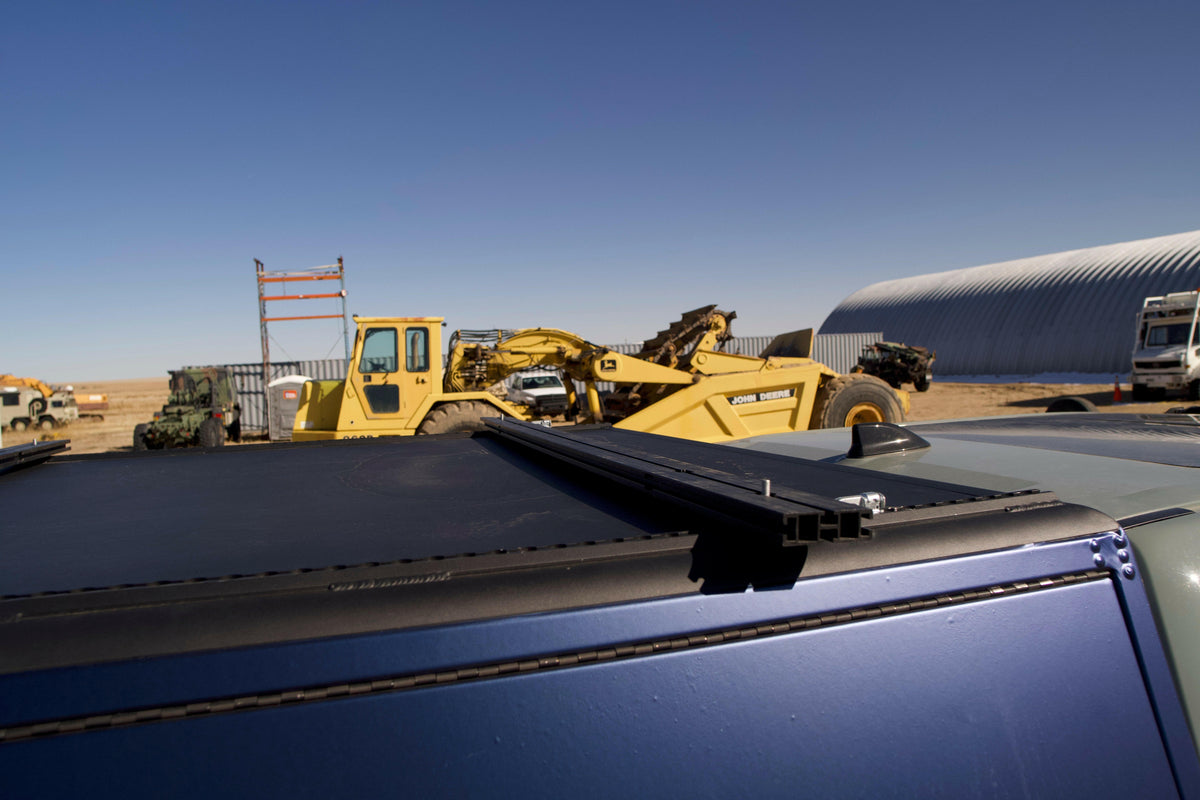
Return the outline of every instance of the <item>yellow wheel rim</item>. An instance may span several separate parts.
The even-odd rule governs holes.
[[[847,414],[845,419],[844,426],[849,427],[860,423],[881,422],[885,421],[884,415],[880,407],[872,403],[859,403],[851,408]]]

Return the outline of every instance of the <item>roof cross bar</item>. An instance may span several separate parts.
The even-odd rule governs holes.
[[[41,463],[57,453],[66,451],[69,440],[60,440],[37,443],[37,442],[0,449],[0,474]]]
[[[862,519],[869,514],[868,510],[831,498],[776,485],[770,494],[763,494],[763,480],[741,477],[708,467],[642,453],[636,455],[627,449],[622,452],[584,441],[550,428],[501,418],[484,420],[487,427],[502,439],[628,485],[634,486],[702,513],[752,528],[784,546],[802,545],[809,542],[857,539],[867,536],[862,529]]]

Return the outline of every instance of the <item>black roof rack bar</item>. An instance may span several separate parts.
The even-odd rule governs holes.
[[[57,440],[40,443],[37,442],[0,449],[0,474],[41,463],[57,453],[66,451],[70,440]]]
[[[782,487],[776,493],[764,494],[762,484],[708,467],[666,459],[643,453],[618,452],[542,426],[505,419],[486,419],[484,424],[503,439],[620,482],[639,487],[703,513],[714,514],[752,528],[785,545],[795,545],[823,540],[842,540],[863,538],[862,519],[869,514],[868,510],[831,498]]]

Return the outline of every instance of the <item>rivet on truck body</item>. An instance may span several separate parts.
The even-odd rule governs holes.
[[[1122,569],[1122,574],[1127,578],[1133,578],[1135,574],[1134,566],[1130,564],[1126,564]]]

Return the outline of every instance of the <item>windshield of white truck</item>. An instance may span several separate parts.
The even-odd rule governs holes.
[[[557,377],[551,376],[534,376],[522,378],[521,389],[550,388],[562,388],[562,383]]]
[[[1146,347],[1160,347],[1186,344],[1191,323],[1176,323],[1167,325],[1152,326],[1147,333],[1146,340]],[[1200,335],[1200,329],[1196,332]]]

